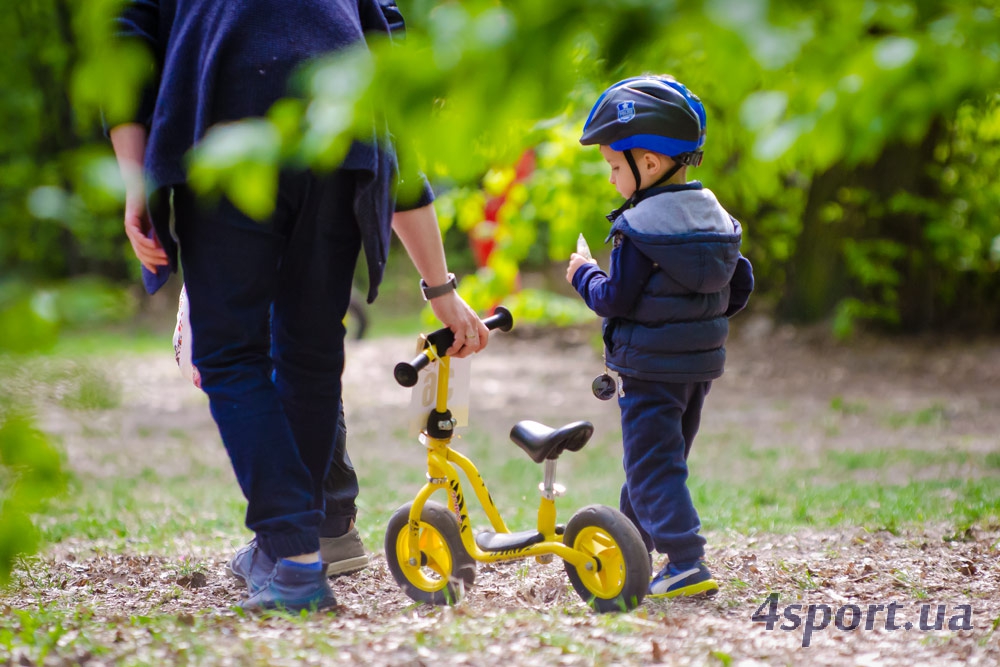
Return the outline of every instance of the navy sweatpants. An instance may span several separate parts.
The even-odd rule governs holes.
[[[621,375],[624,394],[619,396],[623,432],[625,483],[621,489],[620,509],[639,529],[648,550],[667,554],[671,562],[682,563],[702,559],[706,540],[699,534],[700,521],[686,484],[688,476],[687,458],[699,427],[703,404],[712,382],[688,383],[669,383],[645,381]]]
[[[324,516],[323,483],[334,446],[344,362],[344,321],[361,240],[353,210],[354,180],[350,173],[338,172],[322,176],[299,172],[281,175],[275,213],[264,223],[249,218],[224,199],[209,206],[197,201],[189,188],[174,189],[175,224],[190,306],[194,363],[201,373],[202,385],[240,486],[248,502],[246,525],[256,533],[259,546],[274,559],[318,550],[318,527]]]
[[[325,517],[320,525],[319,532],[320,537],[339,537],[346,533],[357,514],[356,499],[359,493],[359,484],[356,472],[346,449],[346,424],[341,404],[331,461],[323,485],[323,489]]]

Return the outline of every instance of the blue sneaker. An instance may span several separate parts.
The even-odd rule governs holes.
[[[299,611],[304,609],[317,610],[337,605],[335,598],[326,576],[325,569],[320,562],[306,564],[280,559],[261,587],[239,605],[246,611],[281,609],[292,611]]]
[[[712,596],[718,592],[718,586],[711,574],[703,562],[697,562],[679,564],[669,563],[652,579],[649,588],[648,596],[654,598],[670,598],[680,596]]]
[[[228,573],[247,587],[249,595],[253,595],[264,586],[275,567],[275,561],[265,554],[258,546],[255,538],[249,543],[238,550],[227,566]]]

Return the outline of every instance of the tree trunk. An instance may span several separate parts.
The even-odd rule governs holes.
[[[816,176],[811,183],[803,216],[802,232],[788,268],[788,279],[777,309],[780,318],[799,323],[816,322],[831,316],[838,303],[847,296],[896,307],[900,325],[904,330],[924,329],[935,321],[935,269],[924,232],[927,213],[892,206],[892,198],[902,194],[933,201],[940,196],[939,184],[927,173],[934,160],[934,150],[944,133],[944,123],[933,122],[922,142],[914,145],[898,143],[887,146],[874,163],[853,168],[839,164]],[[905,256],[894,261],[892,266],[899,274],[896,303],[882,290],[866,290],[848,271],[844,258],[844,247],[846,239],[865,240],[882,239],[900,244],[905,248]],[[840,206],[840,216],[829,216],[829,206]]]

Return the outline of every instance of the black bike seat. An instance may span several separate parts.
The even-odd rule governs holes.
[[[517,423],[511,430],[510,437],[521,449],[525,451],[534,462],[541,463],[547,459],[556,459],[564,451],[578,451],[586,444],[593,433],[594,427],[589,421],[577,421],[555,429],[531,420],[526,420]]]

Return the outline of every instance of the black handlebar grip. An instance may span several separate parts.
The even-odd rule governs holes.
[[[396,380],[401,386],[408,387],[412,387],[416,385],[419,371],[429,364],[430,359],[426,354],[422,353],[410,362],[399,362],[394,369],[394,376]]]
[[[497,306],[494,310],[494,314],[482,321],[490,330],[498,329],[504,332],[509,332],[513,326],[513,319],[512,315],[508,309],[502,306]]]
[[[430,359],[426,354],[422,353],[409,362],[399,362],[394,369],[394,377],[399,384],[405,387],[411,387],[416,384],[419,371],[429,364]],[[438,356],[444,356],[446,352],[454,342],[454,334],[448,327],[436,330],[427,336],[426,346],[433,345]],[[498,329],[505,332],[510,331],[513,326],[513,317],[509,310],[502,306],[496,306],[493,315],[483,320],[483,324],[489,329]]]

